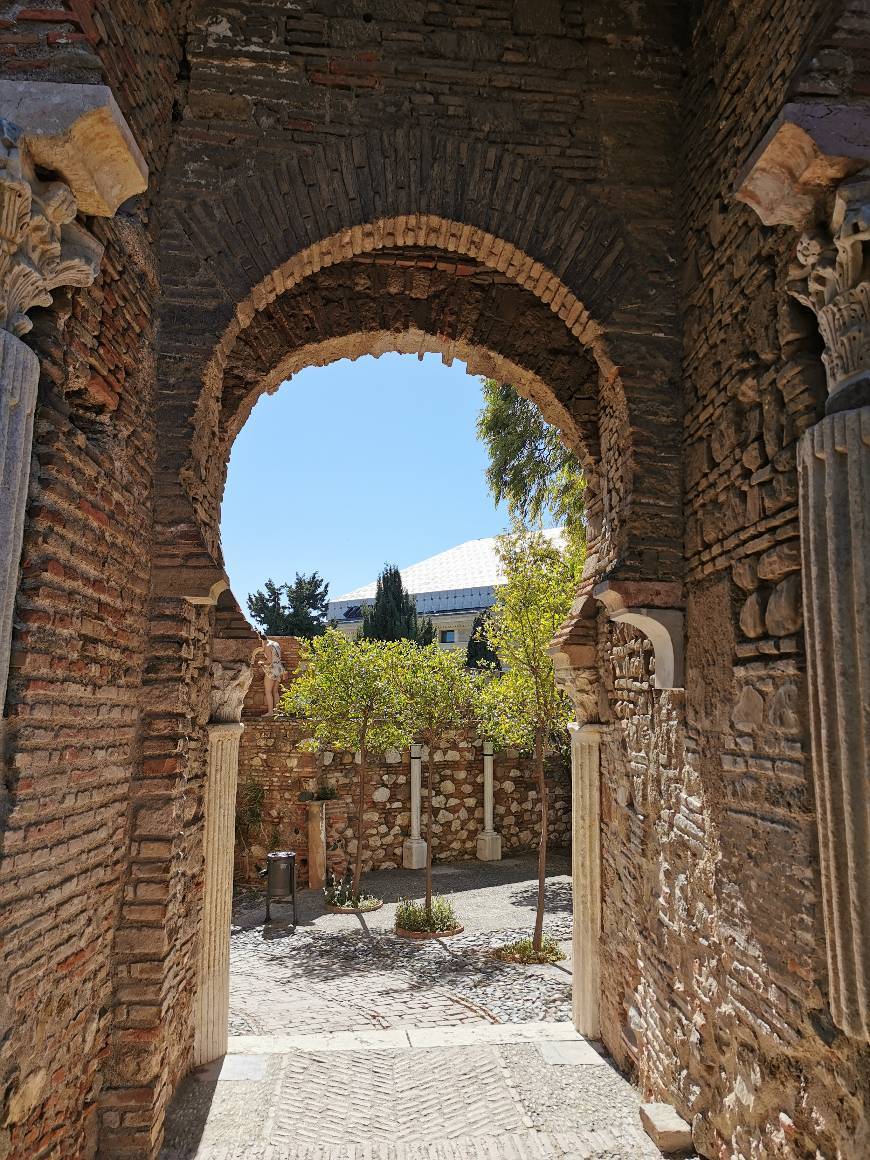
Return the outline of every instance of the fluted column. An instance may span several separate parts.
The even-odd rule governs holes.
[[[231,918],[235,812],[240,738],[244,727],[240,722],[222,722],[208,725],[208,761],[204,809],[204,848],[205,872],[198,975],[194,1057],[194,1067],[218,1058],[226,1053],[228,1037],[229,999],[229,951]]]
[[[403,868],[420,869],[426,866],[427,844],[421,837],[422,758],[420,745],[415,743],[410,748],[410,837],[403,841]]]
[[[24,520],[30,467],[33,424],[39,374],[39,359],[21,340],[5,330],[0,330],[0,716],[4,705],[8,677],[14,608],[23,537]]]
[[[599,949],[601,918],[600,785],[600,742],[601,726],[595,724],[569,725],[571,737],[572,787],[572,837],[573,927],[573,1015],[575,1027],[583,1036],[597,1038],[600,1032],[600,980]]]
[[[831,1007],[835,1023],[854,1038],[870,1039],[870,736],[870,460],[870,407],[829,415],[801,438],[799,449],[802,556],[810,714]]]
[[[823,341],[828,390],[825,418],[804,433],[798,444],[801,549],[811,733],[831,1011],[836,1025],[855,1038],[870,1040],[870,741],[870,423],[870,283],[865,275],[870,261],[870,170],[838,187],[829,232],[813,231],[800,237],[789,279],[789,292],[816,314]]]
[[[483,749],[484,793],[484,829],[477,837],[477,859],[487,861],[501,859],[501,836],[494,831],[494,766],[493,747],[491,742],[484,742]]]

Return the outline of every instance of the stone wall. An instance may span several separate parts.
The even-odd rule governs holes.
[[[337,798],[326,802],[327,862],[331,872],[340,875],[356,855],[358,777],[352,754],[339,752],[316,755],[301,751],[297,743],[306,736],[303,724],[278,718],[246,719],[240,750],[239,793],[244,796],[246,783],[253,781],[265,788],[262,823],[236,843],[236,880],[256,882],[256,866],[263,864],[268,849],[296,849],[299,882],[307,883],[307,798],[324,785],[337,790]],[[436,752],[433,806],[433,858],[442,862],[475,858],[477,834],[483,829],[483,762],[481,745],[463,733],[447,735]],[[410,752],[392,751],[371,763],[364,817],[366,828],[363,869],[393,869],[402,865],[402,842],[410,833]],[[508,751],[494,755],[494,806],[496,831],[501,834],[503,855],[536,849],[540,832],[538,795],[530,758]],[[553,847],[570,846],[570,777],[566,759],[554,759],[548,763],[549,799],[548,840]],[[422,778],[425,795],[428,773],[425,747]]]
[[[613,1054],[650,1095],[673,1102],[695,1128],[695,1145],[704,1156],[786,1157],[863,1155],[868,1146],[867,1055],[833,1025],[826,998],[827,980],[807,714],[795,452],[798,435],[823,414],[825,387],[815,320],[789,300],[783,283],[795,243],[794,230],[763,227],[755,213],[733,201],[735,176],[785,98],[790,81],[830,6],[751,3],[736,5],[702,4],[694,33],[685,103],[686,159],[683,177],[687,656],[686,691],[656,693],[651,682],[651,647],[638,633],[607,625],[599,633],[599,663],[607,695],[607,726],[602,743],[602,1036]],[[808,96],[850,97],[843,80],[861,72],[848,66],[848,39],[842,29],[813,61],[814,74],[803,85]],[[765,45],[776,42],[777,68],[765,67]]]

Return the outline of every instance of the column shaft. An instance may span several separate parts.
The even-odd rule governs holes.
[[[830,415],[804,434],[798,448],[802,558],[810,716],[831,1008],[835,1023],[854,1038],[870,1039],[870,786],[867,779],[870,748],[870,415],[870,407]]]
[[[209,724],[209,750],[205,797],[205,824],[204,841],[205,875],[198,976],[194,1061],[195,1066],[220,1058],[227,1050],[229,1005],[229,951],[232,897],[234,825],[240,737],[243,730],[241,722]]]
[[[600,726],[590,724],[582,726],[571,726],[572,782],[572,863],[574,924],[573,943],[573,1014],[576,1029],[585,1037],[596,1038],[600,1035],[600,978],[599,949],[601,917],[600,788]]]
[[[487,861],[501,859],[501,838],[494,830],[494,760],[492,743],[485,742],[483,748],[484,794],[484,829],[477,837],[477,859]]]
[[[403,841],[403,868],[418,869],[426,867],[427,845],[421,836],[422,759],[420,744],[412,744],[410,753],[410,837]]]
[[[23,533],[31,460],[34,416],[39,376],[39,362],[37,356],[17,337],[5,330],[0,330],[0,717],[5,703],[10,656],[14,608],[23,538]]]

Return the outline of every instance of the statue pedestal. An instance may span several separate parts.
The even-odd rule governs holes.
[[[426,866],[427,845],[424,839],[411,837],[404,840],[402,850],[402,864],[405,869],[420,869]]]

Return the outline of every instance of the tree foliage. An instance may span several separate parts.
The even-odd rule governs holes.
[[[371,640],[394,641],[406,639],[425,647],[434,640],[434,629],[430,619],[419,620],[414,599],[405,589],[399,569],[394,565],[386,565],[377,580],[375,600],[373,605],[363,607],[363,621],[360,633],[361,638]]]
[[[541,810],[541,834],[539,850],[539,893],[533,944],[538,953],[542,948],[547,830],[547,796],[543,765],[547,752],[564,743],[565,731],[573,716],[571,703],[556,683],[554,666],[548,650],[553,637],[567,615],[572,602],[576,578],[575,561],[563,554],[542,534],[517,527],[513,534],[499,538],[498,551],[506,581],[497,591],[488,628],[490,642],[506,668],[502,675],[485,682],[480,691],[478,705],[481,733],[498,746],[533,752]]]
[[[328,601],[328,585],[316,571],[309,575],[297,573],[292,584],[277,585],[269,578],[263,589],[247,596],[247,606],[251,616],[268,634],[309,638],[322,634],[325,630]]]
[[[575,553],[581,552],[585,543],[584,502],[585,480],[575,454],[564,445],[556,428],[546,423],[535,404],[519,395],[512,386],[489,379],[483,379],[483,406],[477,419],[477,435],[486,444],[489,460],[486,476],[491,493],[496,502],[506,502],[512,516],[527,524],[540,524],[548,514],[559,524],[564,526]]]
[[[324,634],[307,642],[301,653],[300,673],[281,701],[285,712],[303,717],[311,724],[313,745],[358,753],[358,813],[356,857],[353,884],[353,896],[359,898],[364,836],[364,816],[369,754],[380,754],[393,747],[401,749],[410,743],[405,709],[396,678],[403,659],[403,643],[368,640],[349,640],[336,630],[329,627]]]
[[[425,907],[427,918],[432,918],[432,802],[434,778],[434,753],[445,731],[470,723],[473,718],[476,701],[476,675],[465,667],[461,652],[445,650],[434,642],[422,648],[408,642],[404,645],[401,665],[397,672],[398,686],[403,702],[405,718],[409,734],[423,741],[428,748],[426,802],[426,840],[427,846]]]
[[[466,666],[471,669],[496,670],[500,671],[502,666],[496,653],[490,644],[487,630],[489,619],[489,610],[484,610],[477,614],[473,623],[466,651]]]

